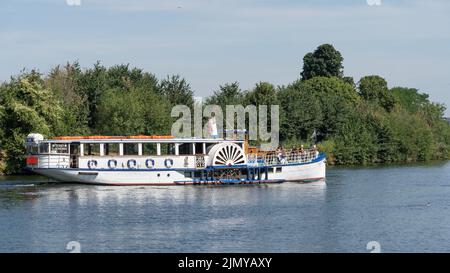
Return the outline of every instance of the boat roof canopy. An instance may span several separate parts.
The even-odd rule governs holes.
[[[65,136],[55,137],[51,139],[46,140],[43,142],[58,143],[204,143],[214,143],[226,141],[235,142],[242,142],[245,140],[235,139],[211,138],[175,138],[169,135],[159,136],[154,135],[150,136],[142,135],[138,135],[136,136]]]

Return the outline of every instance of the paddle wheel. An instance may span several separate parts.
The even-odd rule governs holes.
[[[243,165],[247,164],[247,159],[243,150],[240,146],[234,143],[230,143],[226,142],[228,143],[223,143],[215,145],[209,152],[210,162],[209,166],[226,166]]]

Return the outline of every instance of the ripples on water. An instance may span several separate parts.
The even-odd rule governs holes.
[[[70,184],[54,184],[45,178],[36,176],[6,177],[0,178],[0,252],[67,252],[66,244],[71,241],[80,241],[82,252],[322,252],[368,252],[365,247],[369,241],[379,241],[383,252],[450,251],[450,163],[439,163],[430,165],[362,168],[328,168],[327,181],[307,184],[288,183],[273,185],[218,186],[126,187],[94,186]]]

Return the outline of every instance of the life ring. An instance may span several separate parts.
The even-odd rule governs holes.
[[[89,160],[87,163],[88,168],[91,169],[94,167],[97,167],[98,164],[96,160]]]
[[[110,159],[108,162],[108,167],[112,169],[116,168],[117,166],[117,160],[113,159]]]
[[[136,160],[132,159],[131,159],[127,161],[127,167],[130,168],[135,168],[136,166]]]
[[[166,159],[165,161],[165,165],[167,168],[171,168],[173,165],[173,159]]]
[[[152,159],[147,159],[145,162],[146,167],[149,168],[153,168],[155,164],[155,161]]]

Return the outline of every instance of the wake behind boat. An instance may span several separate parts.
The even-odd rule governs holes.
[[[261,151],[254,147],[249,147],[248,142],[244,139],[192,138],[175,138],[171,136],[69,136],[46,139],[40,134],[28,134],[26,141],[26,148],[27,152],[26,163],[28,169],[36,173],[64,182],[74,182],[92,184],[117,185],[181,185],[204,184],[234,184],[279,183],[287,181],[310,181],[321,180],[325,178],[325,155],[316,149],[280,151]]]

